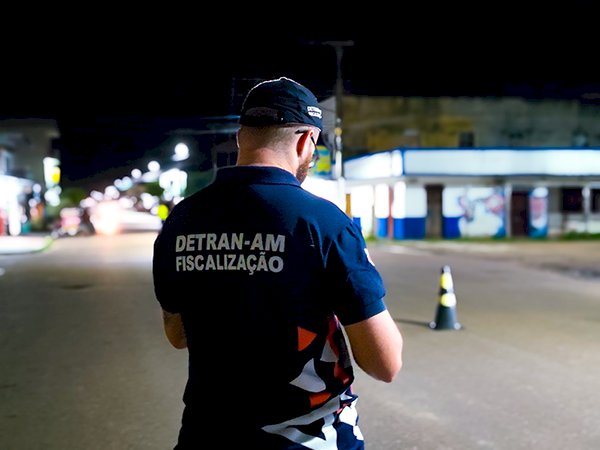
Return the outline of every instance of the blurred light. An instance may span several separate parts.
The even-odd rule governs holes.
[[[121,209],[117,201],[109,201],[99,203],[94,209],[94,210],[90,216],[90,219],[97,233],[105,235],[114,235],[120,231],[120,219]]]
[[[160,171],[150,171],[143,173],[140,179],[140,182],[145,183],[150,183],[155,182],[157,181],[160,174]]]
[[[60,172],[59,161],[57,158],[49,157],[43,157],[44,176],[44,180],[47,188],[54,187],[60,183]]]
[[[107,198],[111,199],[115,199],[119,198],[120,195],[118,190],[115,186],[111,185],[105,188],[104,195]]]
[[[172,156],[173,161],[181,161],[186,159],[189,158],[189,147],[184,143],[179,143],[175,146],[173,158]]]
[[[121,180],[126,190],[132,187],[133,185],[133,181],[130,177],[126,176],[124,176]]]
[[[44,195],[46,202],[51,206],[57,207],[60,203],[60,195],[61,191],[60,186],[54,186],[46,191]]]
[[[78,231],[81,224],[81,212],[79,208],[71,207],[67,207],[60,210],[60,223],[61,229],[69,235],[74,236],[76,235]]]
[[[149,210],[155,205],[159,203],[159,198],[148,193],[145,192],[140,195],[141,199],[144,209]]]
[[[135,179],[140,178],[142,175],[142,171],[136,168],[131,171],[132,178],[133,177]]]
[[[17,198],[20,193],[20,186],[18,182],[18,179],[10,176],[0,176],[0,191],[2,194],[0,200],[4,201],[8,201],[12,198]]]
[[[123,177],[122,179],[116,179],[114,182],[114,186],[121,191],[125,191],[132,187],[133,184],[131,178],[127,177]]]
[[[158,172],[160,169],[160,164],[156,161],[150,161],[147,166],[149,171],[154,172]]]
[[[97,233],[104,235],[111,235],[128,231],[138,231],[149,230],[156,231],[160,230],[162,223],[159,218],[145,211],[139,211],[131,208],[133,202],[131,198],[122,198],[117,201],[105,201],[101,202],[91,209],[90,219]]]
[[[119,205],[124,209],[128,209],[133,207],[135,202],[129,197],[123,197],[119,199]]]
[[[98,202],[103,200],[104,196],[102,193],[96,190],[92,190],[90,193],[90,197],[91,197]]]
[[[80,202],[80,206],[85,209],[90,208],[96,205],[97,203],[97,201],[91,197],[87,197]]]
[[[184,193],[187,186],[187,172],[177,169],[171,169],[162,173],[159,178],[159,185],[164,191],[164,196],[166,200],[172,200],[175,196],[180,196]]]

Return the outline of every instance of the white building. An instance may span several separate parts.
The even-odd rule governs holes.
[[[345,162],[345,188],[350,200],[351,215],[362,226],[365,235],[395,239],[528,236],[534,238],[570,233],[600,233],[600,148],[454,148],[450,149],[420,148],[416,149],[396,149],[351,159]]]

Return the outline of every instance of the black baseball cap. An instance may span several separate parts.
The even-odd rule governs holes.
[[[322,130],[322,111],[314,94],[308,89],[299,83],[287,77],[281,77],[276,79],[264,81],[253,87],[248,93],[243,103],[239,123],[243,125],[256,127],[294,123],[314,126]]]

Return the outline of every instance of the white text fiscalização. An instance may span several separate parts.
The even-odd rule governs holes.
[[[184,255],[177,255],[175,259],[176,271],[207,271],[211,270],[224,271],[245,271],[251,275],[256,272],[264,271],[271,272],[280,272],[284,268],[285,236],[268,233],[256,233],[250,237],[242,233],[196,233],[198,234],[177,235],[175,243],[175,253],[189,253]],[[233,254],[226,251],[237,251]],[[224,253],[211,253],[224,251]]]

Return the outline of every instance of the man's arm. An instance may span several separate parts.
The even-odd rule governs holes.
[[[163,310],[163,319],[164,329],[167,337],[172,346],[178,349],[182,349],[187,348],[187,341],[181,315],[177,313],[171,313]]]
[[[355,361],[361,369],[374,378],[389,383],[393,380],[402,367],[403,338],[388,310],[384,310],[380,313],[363,321],[352,324],[345,327]]]

